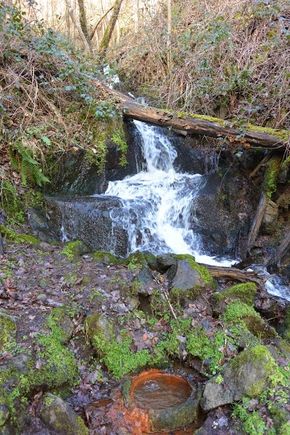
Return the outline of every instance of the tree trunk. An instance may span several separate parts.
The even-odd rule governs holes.
[[[67,6],[69,14],[70,17],[73,23],[75,28],[77,29],[81,39],[84,45],[86,51],[90,53],[91,49],[90,45],[87,40],[75,16],[73,8],[72,8],[69,0],[65,0],[65,2]]]
[[[84,2],[84,0],[78,0],[79,12],[79,18],[80,26],[85,37],[88,43],[89,46],[90,44],[90,40],[87,22],[86,13]]]
[[[167,63],[168,73],[171,74],[172,66],[172,55],[171,51],[172,47],[171,48],[172,30],[172,9],[171,0],[167,0]]]
[[[123,0],[116,0],[114,4],[113,11],[112,15],[104,34],[99,47],[99,54],[101,59],[105,57],[114,30],[119,14]]]

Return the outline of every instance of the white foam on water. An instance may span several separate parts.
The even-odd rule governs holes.
[[[133,252],[137,250],[151,252],[155,254],[161,254],[170,252],[178,254],[190,254],[195,256],[196,260],[205,264],[230,266],[236,261],[228,259],[219,259],[205,254],[203,247],[201,237],[191,229],[191,213],[194,201],[207,180],[200,174],[177,173],[173,165],[177,154],[169,139],[161,132],[159,128],[139,121],[133,121],[140,135],[142,151],[146,166],[146,169],[134,175],[121,180],[109,182],[105,195],[118,197],[122,200],[123,209],[116,214],[111,214],[112,221],[126,229],[129,236],[129,251]]]

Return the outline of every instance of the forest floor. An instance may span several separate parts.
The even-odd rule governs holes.
[[[220,373],[224,365],[237,355],[247,344],[228,342],[225,335],[217,347],[215,340],[219,333],[226,330],[222,317],[214,314],[211,299],[214,290],[208,288],[199,297],[185,300],[173,308],[178,319],[174,320],[167,302],[155,298],[169,288],[166,275],[153,271],[151,284],[146,281],[148,293],[140,291],[134,284],[142,268],[134,256],[127,264],[114,264],[114,259],[108,254],[88,254],[76,255],[62,245],[40,242],[35,244],[8,243],[1,259],[0,278],[0,316],[4,313],[16,322],[16,342],[7,347],[0,360],[0,374],[4,367],[17,366],[19,383],[27,373],[27,362],[16,363],[21,356],[33,355],[33,376],[36,380],[39,373],[48,366],[57,381],[39,381],[26,391],[25,415],[21,424],[21,434],[50,434],[59,433],[41,417],[44,397],[47,391],[59,394],[84,420],[91,434],[139,434],[138,429],[126,425],[122,412],[114,412],[114,405],[120,396],[120,381],[143,367],[161,366],[183,375],[192,383],[203,385],[214,375]],[[116,354],[104,351],[100,354],[90,343],[90,333],[86,319],[97,314],[110,320],[116,331]],[[202,415],[203,426],[201,434],[241,434],[237,420],[231,416],[233,408],[229,406],[217,407]],[[68,350],[76,365],[77,376],[73,382],[68,368],[68,374],[63,373],[62,363],[57,361],[59,357],[57,345],[55,356],[51,349],[56,345],[38,340],[43,334],[53,337],[55,324],[51,321],[54,315],[58,326],[62,331],[60,354],[65,359]],[[284,303],[259,290],[255,299],[255,306],[262,307],[267,316],[273,315],[278,330],[283,324]],[[271,327],[263,323],[268,334],[259,332],[260,338],[256,343],[279,349],[278,361],[284,371],[287,366],[287,357],[280,345],[281,340]],[[264,425],[270,429],[277,423],[263,401],[256,399],[251,404],[250,413],[260,413]],[[198,347],[213,342],[208,354],[196,353],[184,344],[191,341]],[[202,328],[206,342],[193,342],[188,332],[195,328]],[[106,334],[107,324],[95,326],[94,334]],[[219,281],[219,290],[229,286],[229,282]],[[127,347],[124,356],[117,344]],[[123,332],[130,338],[129,346],[124,340]],[[7,433],[15,433],[16,426],[12,425]],[[48,361],[50,357],[56,358],[55,366]],[[80,433],[71,428],[64,433]],[[140,358],[139,366],[134,360]],[[50,355],[45,355],[44,347]],[[167,362],[161,361],[166,356]],[[149,354],[155,358],[148,359]]]

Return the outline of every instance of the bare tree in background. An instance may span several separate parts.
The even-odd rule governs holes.
[[[171,50],[172,30],[172,7],[171,0],[167,0],[167,65],[169,74],[171,73],[172,65],[172,56]]]
[[[116,23],[119,15],[123,0],[115,0],[114,6],[113,8],[113,12],[102,39],[100,43],[99,50],[100,57],[103,58],[107,55],[106,54]]]
[[[84,0],[78,0],[79,12],[79,16],[80,26],[85,37],[88,43],[89,44],[90,44],[90,40],[87,22],[86,12],[84,2]]]

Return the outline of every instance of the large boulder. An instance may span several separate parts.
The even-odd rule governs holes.
[[[88,429],[85,425],[81,417],[77,415],[69,405],[63,400],[59,397],[49,393],[44,396],[40,411],[40,415],[43,422],[52,430],[59,434],[74,435],[86,435],[89,433]]]
[[[216,173],[207,176],[205,184],[192,203],[191,214],[191,226],[194,232],[200,235],[205,252],[211,255],[223,255],[235,257],[244,254],[245,242],[255,210],[257,200],[255,189],[251,186],[248,178],[242,175],[236,170],[231,170],[227,175],[221,176]]]
[[[167,272],[167,277],[169,281],[170,292],[171,296],[179,301],[186,299],[194,299],[198,297],[203,289],[208,288],[213,288],[215,284],[213,279],[207,268],[196,263],[194,257],[186,254],[184,255],[175,255],[176,263],[169,268]]]
[[[269,350],[264,345],[258,345],[254,347],[243,351],[230,362],[225,368],[222,374],[222,382],[220,382],[221,375],[216,376],[206,383],[201,404],[203,409],[207,411],[226,404],[230,404],[241,399],[243,396],[256,397],[270,384],[271,378],[277,371],[277,366]]]
[[[119,256],[126,256],[128,248],[128,236],[126,230],[112,222],[111,214],[120,212],[122,208],[122,204],[120,200],[116,198],[107,196],[96,196],[94,197],[77,197],[73,198],[49,197],[46,198],[46,214],[42,216],[45,220],[40,226],[39,222],[34,219],[30,221],[32,228],[40,237],[44,233],[59,240],[81,240],[92,251],[99,250],[108,251]]]

